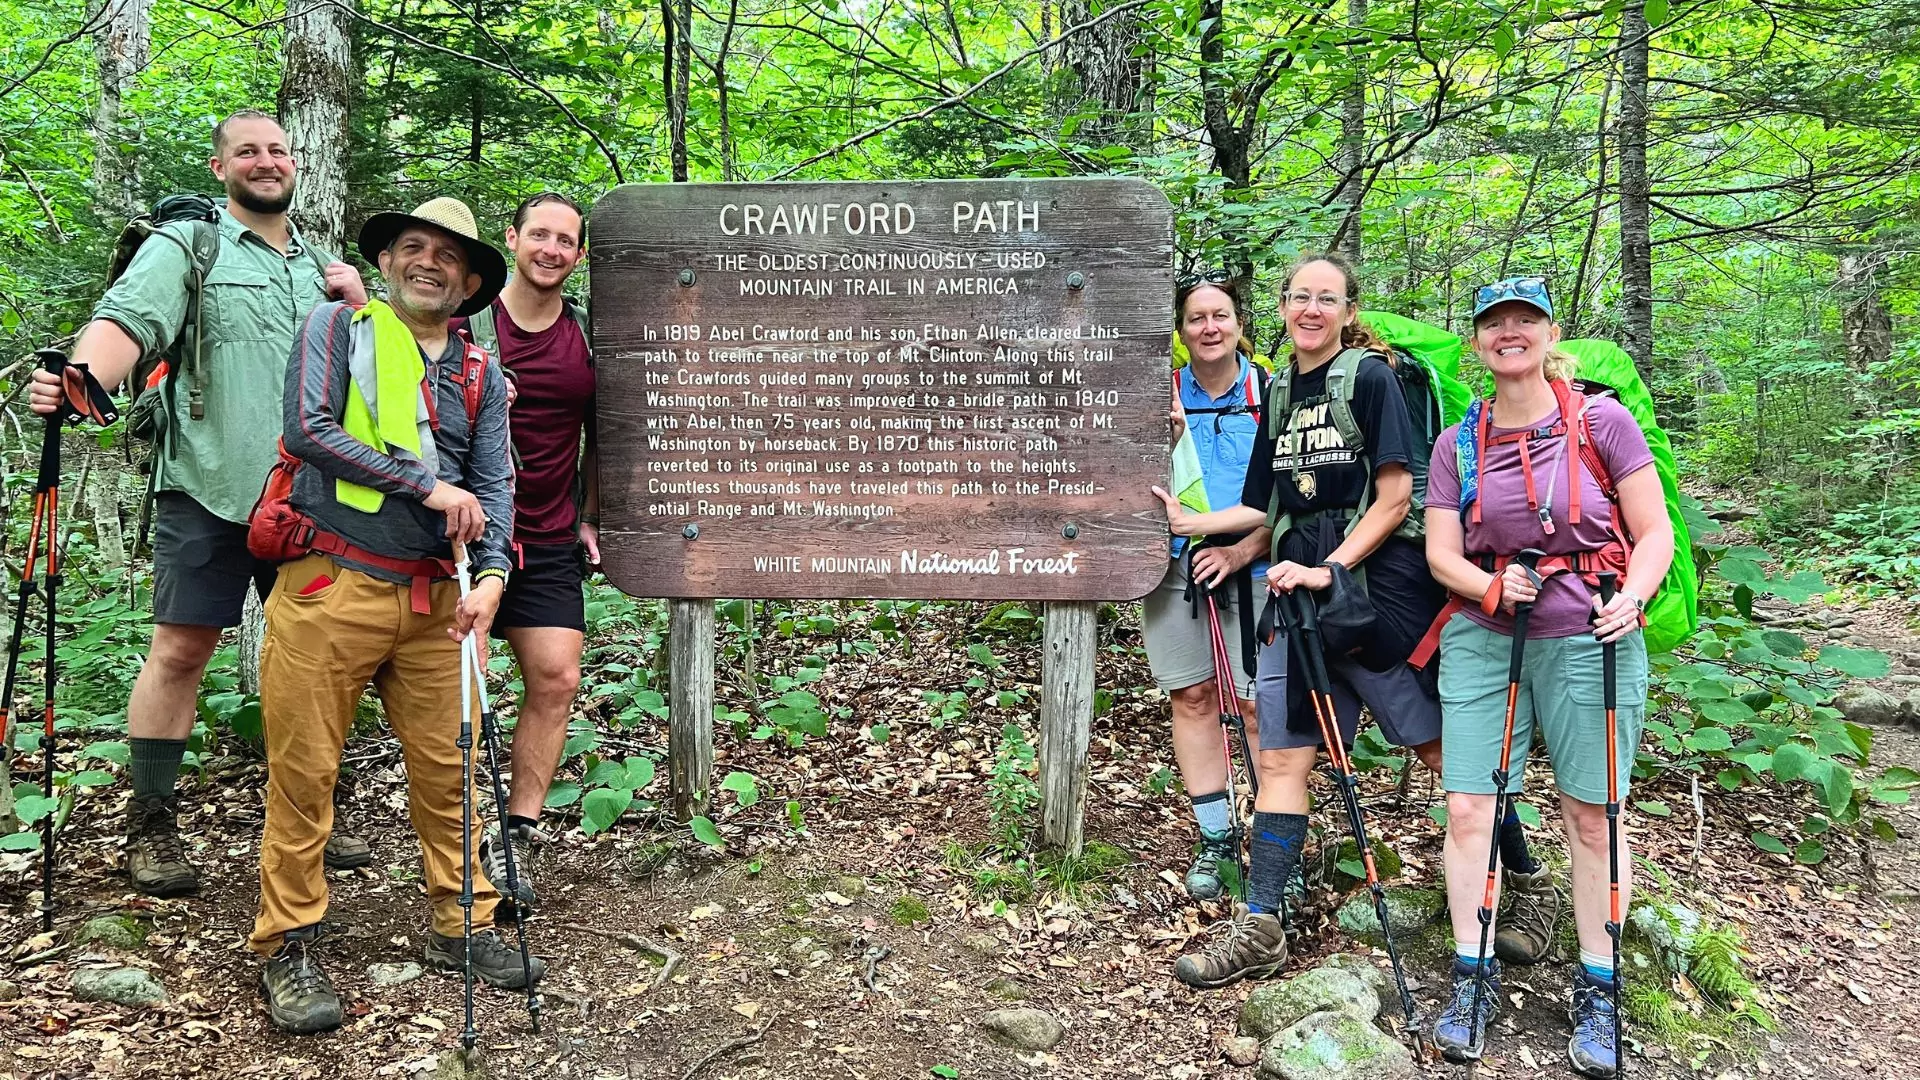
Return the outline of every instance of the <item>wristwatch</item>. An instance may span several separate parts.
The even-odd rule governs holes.
[[[1630,590],[1621,589],[1618,594],[1629,599],[1640,613],[1644,615],[1647,605],[1647,600]]]

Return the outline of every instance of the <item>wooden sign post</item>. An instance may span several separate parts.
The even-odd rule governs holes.
[[[593,208],[592,283],[602,481],[602,553],[607,577],[626,593],[671,598],[671,775],[681,816],[703,810],[711,771],[712,599],[730,597],[1033,599],[1048,601],[1041,735],[1044,842],[1078,850],[1091,703],[1095,604],[1144,596],[1166,572],[1165,514],[1147,488],[1168,475],[1166,357],[1171,327],[1171,210],[1155,187],[1133,179],[881,183],[624,185]]]

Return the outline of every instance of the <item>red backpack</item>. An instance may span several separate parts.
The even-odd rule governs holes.
[[[279,457],[267,477],[260,496],[248,519],[248,549],[256,558],[271,562],[286,562],[317,552],[409,575],[412,580],[412,608],[421,615],[431,611],[426,585],[433,579],[453,576],[456,568],[449,559],[399,559],[363,549],[336,534],[320,529],[312,517],[297,510],[291,501],[295,477],[304,463],[286,450],[283,438],[279,444]],[[470,428],[478,422],[488,354],[462,333],[463,355],[460,374],[454,377],[461,386]],[[430,426],[437,429],[436,394],[426,393]],[[427,379],[431,379],[433,368],[429,367]]]

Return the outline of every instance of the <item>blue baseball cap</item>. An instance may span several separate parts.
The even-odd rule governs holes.
[[[1532,306],[1551,319],[1556,319],[1546,279],[1534,276],[1510,277],[1484,286],[1476,290],[1471,318],[1475,321],[1490,308],[1507,301],[1518,301]]]

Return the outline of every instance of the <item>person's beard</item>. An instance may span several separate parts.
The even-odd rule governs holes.
[[[412,290],[401,284],[389,290],[389,302],[395,309],[404,313],[411,321],[424,326],[444,322],[452,317],[467,298],[450,291],[445,294],[445,298],[437,303],[420,301],[413,295]]]
[[[228,194],[230,200],[251,212],[258,214],[273,215],[284,214],[290,206],[293,196],[293,188],[291,184],[282,185],[283,194],[275,199],[257,195],[242,183],[229,185]]]

